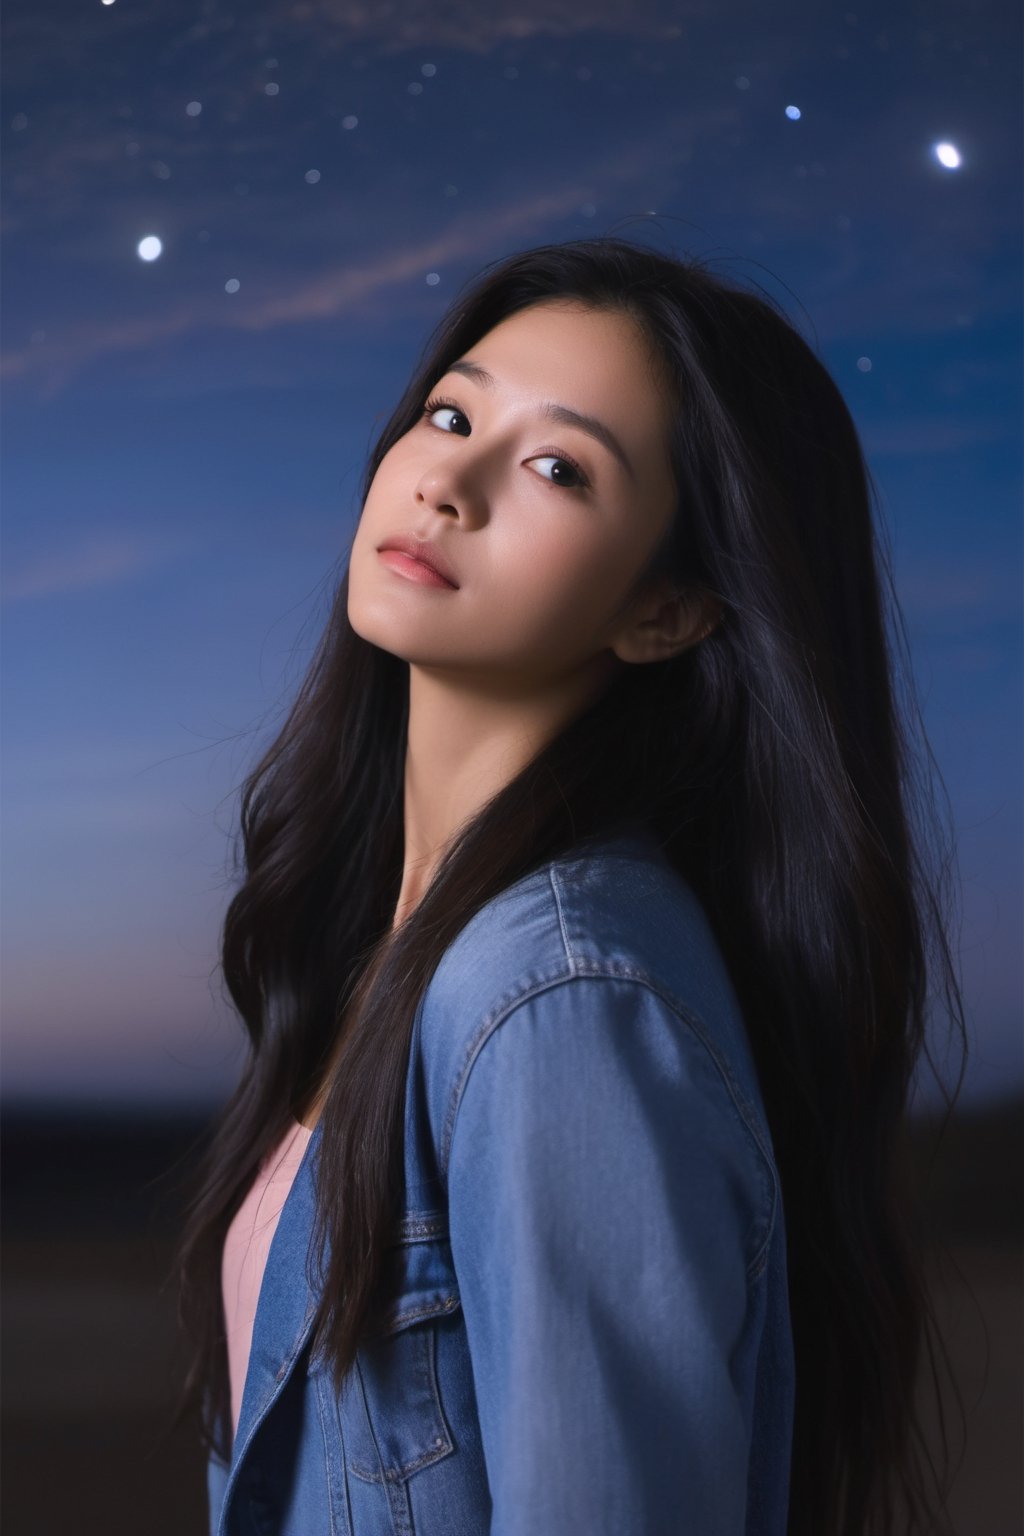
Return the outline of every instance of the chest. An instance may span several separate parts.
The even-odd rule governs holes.
[[[406,1083],[404,1138],[406,1211],[393,1236],[384,1290],[385,1327],[359,1348],[353,1369],[336,1391],[327,1364],[313,1356],[310,1333],[317,1298],[309,1283],[307,1262],[315,1212],[315,1161],[322,1132],[317,1124],[293,1180],[268,1254],[256,1312],[240,1415],[230,1468],[210,1464],[210,1536],[400,1536],[451,1536],[452,1530],[486,1531],[491,1510],[468,1338],[450,1242],[446,1204],[437,1173],[424,1089],[413,1048]]]
[[[292,1349],[277,1359],[290,1325],[274,1302],[286,1281],[285,1266],[300,1264],[301,1246],[295,1220],[290,1220],[274,1253],[275,1271],[257,1317],[252,1360],[232,1467],[219,1492],[211,1485],[211,1531],[240,1536],[306,1536],[313,1530],[339,1536],[446,1536],[454,1529],[487,1530],[490,1505],[467,1336],[443,1211],[407,1213],[389,1272],[387,1327],[362,1347],[340,1391],[335,1391],[327,1365],[312,1358],[311,1339],[301,1328]],[[291,1276],[294,1287],[304,1284],[300,1267]]]

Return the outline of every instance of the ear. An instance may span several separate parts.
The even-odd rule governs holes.
[[[678,654],[705,638],[720,622],[724,613],[721,603],[713,594],[700,587],[678,588],[667,578],[662,578],[635,606],[629,619],[621,626],[611,645],[614,654],[627,663],[641,663],[662,660]]]

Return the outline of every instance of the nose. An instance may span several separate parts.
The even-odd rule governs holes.
[[[462,521],[473,524],[485,516],[486,498],[484,492],[482,466],[466,442],[460,439],[459,450],[439,456],[423,472],[418,482],[415,494],[417,502],[445,514],[453,514]]]
[[[416,491],[416,499],[418,503],[427,505],[438,512],[459,514],[458,498],[445,479],[432,470],[422,477]]]
[[[470,436],[454,435],[451,442],[434,442],[426,465],[416,488],[416,502],[446,513],[452,513],[465,522],[482,522],[487,515],[488,497],[502,471],[502,457],[508,448],[499,441],[484,441],[477,432]]]

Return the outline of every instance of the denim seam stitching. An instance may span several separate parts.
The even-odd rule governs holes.
[[[457,1291],[450,1291],[441,1299],[395,1315],[389,1321],[387,1330],[383,1337],[402,1330],[405,1326],[423,1317],[442,1316],[454,1310],[461,1302],[461,1294]]]
[[[393,1239],[392,1246],[398,1247],[413,1246],[421,1242],[427,1242],[447,1233],[447,1217],[445,1212],[439,1212],[431,1217],[403,1218],[398,1224],[398,1235]]]
[[[317,1377],[313,1383],[318,1415],[323,1443],[324,1469],[327,1497],[327,1505],[331,1536],[337,1531],[330,1459],[328,1448],[329,1435],[322,1396],[321,1383]]]
[[[553,863],[548,866],[548,873],[565,954],[567,960],[573,973],[575,973],[575,961],[572,953],[556,876],[556,865]]]

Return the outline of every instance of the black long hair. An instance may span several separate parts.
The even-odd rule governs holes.
[[[876,1536],[936,1530],[913,1396],[935,1322],[911,1211],[902,1138],[929,1010],[939,1002],[967,1039],[945,905],[952,855],[936,860],[935,770],[906,667],[901,679],[902,620],[871,508],[877,499],[849,410],[828,370],[774,301],[701,263],[610,236],[532,247],[492,264],[465,287],[438,324],[368,459],[363,498],[385,453],[414,425],[436,380],[501,319],[556,297],[634,316],[653,348],[674,408],[670,442],[677,515],[638,583],[661,572],[715,594],[726,617],[704,640],[670,659],[629,667],[458,832],[413,913],[393,931],[403,868],[402,798],[408,712],[408,664],[360,637],[348,622],[346,566],[322,638],[281,730],[245,781],[241,798],[239,880],[222,927],[222,973],[251,1045],[239,1083],[212,1131],[180,1246],[181,1317],[195,1348],[184,1400],[200,1410],[204,1445],[229,1453],[229,1388],[219,1269],[225,1232],[260,1164],[336,1062],[323,1113],[315,1241],[323,1282],[314,1339],[340,1384],[371,1321],[387,1243],[402,1200],[404,1087],[414,1012],[441,955],[482,904],[547,859],[631,817],[644,819],[704,904],[734,981],[750,1034],[782,1181],[797,1378],[789,1536]]]

